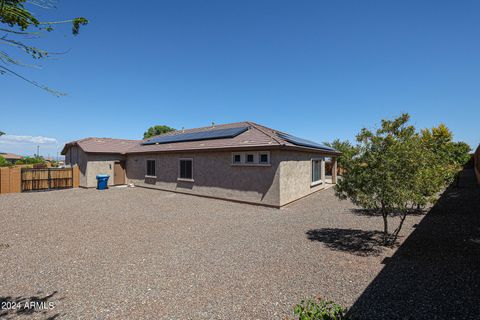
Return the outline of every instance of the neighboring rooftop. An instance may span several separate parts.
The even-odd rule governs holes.
[[[16,154],[8,153],[6,153],[0,152],[0,156],[1,156],[6,159],[9,160],[20,160],[24,157]]]
[[[85,152],[100,153],[140,153],[201,150],[221,149],[254,148],[270,148],[281,147],[297,149],[319,150],[337,155],[338,151],[323,145],[307,140],[303,139],[251,122],[241,122],[211,126],[199,128],[174,131],[143,140],[129,140],[102,138],[89,138],[71,142],[65,145],[62,154],[65,154],[68,147],[75,145],[80,146]]]

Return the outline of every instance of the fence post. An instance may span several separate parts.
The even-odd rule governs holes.
[[[22,191],[21,188],[21,168],[15,167],[14,168],[10,168],[10,192],[13,193],[19,193]]]
[[[10,169],[8,168],[0,168],[0,193],[7,193],[10,191],[9,182],[10,184],[9,171]]]
[[[80,174],[78,165],[74,165],[72,168],[72,187],[74,188],[78,188],[79,186],[79,182],[80,176],[79,176]]]

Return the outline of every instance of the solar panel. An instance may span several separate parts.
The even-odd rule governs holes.
[[[337,151],[334,149],[326,146],[322,144],[321,144],[308,140],[297,137],[284,133],[277,132],[277,135],[283,139],[289,142],[299,146],[310,147],[310,148],[321,149],[331,151]]]
[[[169,135],[155,137],[144,142],[143,141],[143,145],[160,144],[179,142],[193,141],[208,140],[226,138],[232,138],[248,130],[249,127],[245,126],[243,127],[239,127],[223,129],[211,130],[200,132],[188,133],[184,133]]]

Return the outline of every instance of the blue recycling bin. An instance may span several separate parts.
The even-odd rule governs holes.
[[[99,190],[103,190],[108,189],[108,183],[109,175],[98,175],[96,176],[97,182],[97,189]]]

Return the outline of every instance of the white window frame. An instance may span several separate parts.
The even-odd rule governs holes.
[[[270,152],[266,151],[264,152],[258,152],[258,161],[259,165],[269,165],[270,163]],[[261,157],[262,155],[266,155],[267,157],[267,162],[261,162]]]
[[[146,170],[145,178],[157,178],[156,172],[157,170],[156,163],[156,159],[147,158],[145,162],[145,166]],[[153,161],[155,165],[154,164],[155,175],[148,175],[148,161]]]
[[[257,163],[259,161],[255,161],[257,160],[256,154],[257,156],[256,152],[246,152],[245,155],[244,160],[245,158],[245,164],[252,165]],[[249,162],[247,160],[250,155],[253,157],[253,161]]]
[[[179,181],[194,182],[194,178],[193,180],[194,174],[194,163],[193,158],[179,158],[178,165],[178,173],[177,180]],[[182,178],[180,177],[181,173],[181,161],[191,161],[192,172],[191,179],[187,178]]]
[[[324,183],[324,182],[322,179],[322,161],[324,161],[324,158],[313,158],[311,159],[310,168],[311,172],[310,181],[311,182],[310,185],[312,187],[320,185]],[[320,161],[320,165],[319,180],[315,181],[312,181],[314,176],[314,167],[313,165],[314,161]]]
[[[232,153],[232,164],[235,165],[241,165],[243,162],[243,154],[241,153]],[[236,156],[240,156],[240,162],[235,162],[235,158]]]
[[[271,162],[270,151],[244,151],[240,152],[232,152],[231,157],[231,165],[234,166],[262,166],[266,167],[271,166]],[[261,154],[266,154],[268,159],[267,163],[261,163],[260,160],[260,155],[263,155]],[[247,158],[247,155],[253,155],[255,161],[251,162],[246,162]],[[241,163],[235,162],[234,163],[234,158],[236,155],[240,155],[241,159]]]

